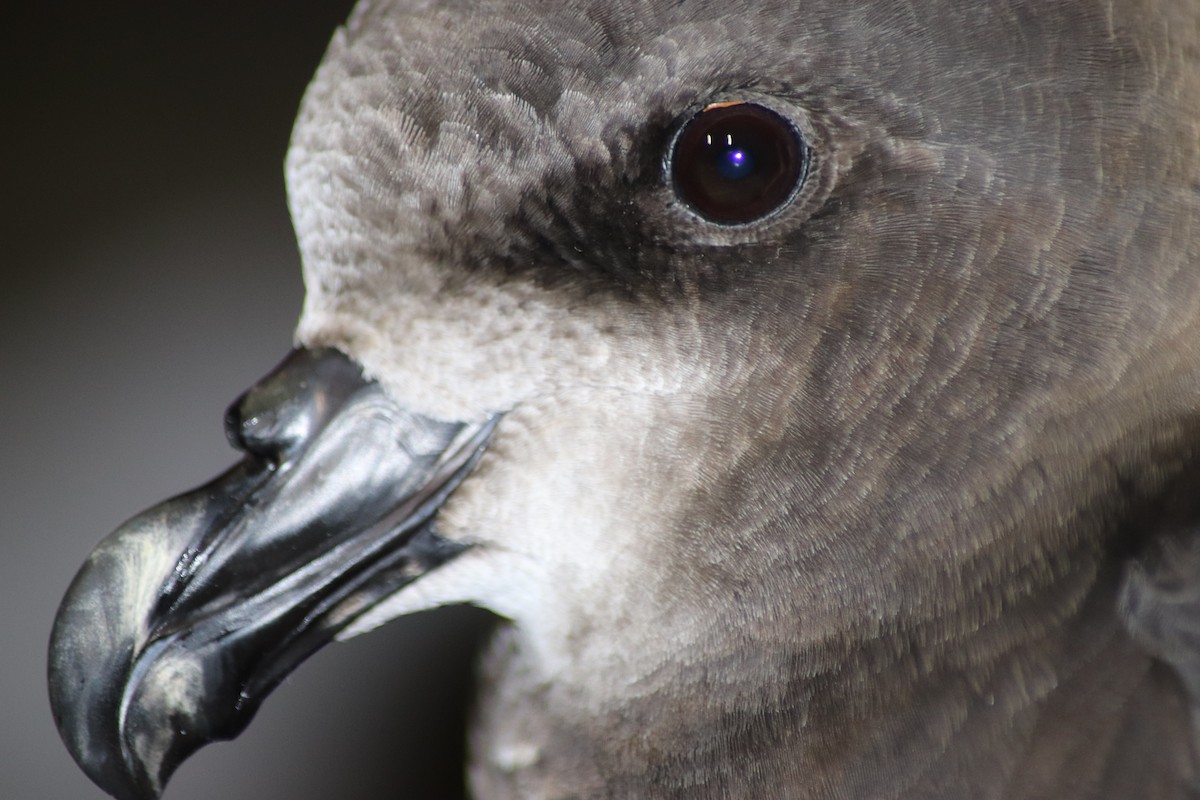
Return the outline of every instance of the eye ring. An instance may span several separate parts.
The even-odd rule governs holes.
[[[723,225],[745,225],[765,218],[788,204],[803,185],[809,170],[811,151],[801,134],[791,122],[775,111],[757,103],[736,101],[709,104],[683,125],[671,143],[667,161],[669,183],[680,202],[703,219]]]

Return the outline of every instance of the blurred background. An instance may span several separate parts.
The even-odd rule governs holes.
[[[285,355],[302,297],[298,257],[286,209],[282,165],[295,108],[330,36],[353,4],[348,0],[113,2],[62,0],[8,11],[2,73],[0,311],[0,669],[0,799],[103,800],[70,759],[53,726],[45,690],[45,648],[57,604],[78,566],[98,540],[135,512],[206,480],[235,461],[221,431],[224,407]],[[463,718],[473,657],[488,618],[476,610],[448,609],[395,622],[371,635],[327,648],[301,667],[267,702],[240,740],[210,746],[182,765],[164,799],[460,798]]]

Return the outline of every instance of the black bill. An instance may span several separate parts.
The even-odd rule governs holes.
[[[229,437],[246,455],[240,463],[205,486],[154,507],[124,524],[97,547],[75,578],[60,607],[50,642],[49,667],[50,698],[60,733],[77,762],[99,786],[121,800],[156,798],[178,764],[206,743],[239,735],[264,699],[286,674],[378,601],[465,549],[440,537],[434,529],[435,512],[473,467],[494,426],[494,420],[474,425],[438,421],[400,409],[345,356],[333,350],[298,350],[233,405],[226,420]]]

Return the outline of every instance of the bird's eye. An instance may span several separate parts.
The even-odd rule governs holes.
[[[788,120],[768,108],[748,102],[711,104],[688,121],[675,139],[669,161],[670,180],[679,199],[699,215],[711,221],[724,224],[745,224],[764,217],[786,204],[805,180],[810,152],[800,134]]]

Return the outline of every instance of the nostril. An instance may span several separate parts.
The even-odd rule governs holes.
[[[226,410],[224,422],[226,438],[233,447],[253,455],[269,455],[269,453],[261,452],[268,443],[264,441],[261,435],[261,431],[255,430],[261,427],[261,420],[254,416],[247,417],[244,408],[246,397],[245,393]]]
[[[326,422],[331,413],[342,406],[353,395],[368,385],[357,366],[338,351],[327,349],[314,350],[296,349],[270,373],[240,396],[227,410],[224,419],[226,436],[233,448],[277,464],[286,460],[305,445]]]
[[[268,383],[251,388],[228,409],[225,416],[226,435],[232,446],[251,455],[278,462],[304,444],[311,434],[314,414],[312,397],[304,392],[294,393],[280,390],[288,388]]]
[[[224,426],[226,438],[230,445],[236,449],[243,451],[247,449],[244,437],[242,433],[242,418],[240,408],[241,397],[225,411]]]
[[[259,457],[275,459],[287,445],[286,438],[279,435],[278,425],[272,425],[264,413],[255,413],[252,390],[239,397],[226,411],[224,423],[227,440],[234,448]]]

